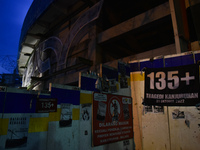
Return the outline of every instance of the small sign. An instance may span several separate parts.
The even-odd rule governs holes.
[[[47,98],[40,98],[38,99],[37,100],[36,109],[36,113],[44,113],[53,112],[57,112],[57,99]]]

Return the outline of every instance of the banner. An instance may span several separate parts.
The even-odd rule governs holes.
[[[133,138],[133,132],[132,111],[132,101],[131,97],[116,95],[108,94],[94,93],[93,96],[93,145],[96,146],[110,143],[128,139]]]
[[[176,67],[162,68],[147,68],[145,71],[145,90],[144,101],[144,105],[156,105],[177,106],[194,106],[198,103],[200,102],[199,99],[199,65],[193,64],[195,65],[189,65]]]

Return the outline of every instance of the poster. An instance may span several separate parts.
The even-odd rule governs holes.
[[[81,104],[81,121],[89,121],[91,118],[91,104],[89,103],[85,103],[87,104]]]
[[[130,145],[130,141],[129,140],[125,140],[124,142],[123,140],[123,150],[130,150],[131,149]]]
[[[61,106],[61,114],[59,124],[60,127],[71,127],[72,125],[72,104],[62,103]]]
[[[123,88],[128,88],[128,78],[130,78],[130,66],[129,65],[122,62],[118,62],[118,67],[119,75],[120,87]]]
[[[9,123],[8,128],[7,137],[5,145],[5,149],[18,148],[22,147],[26,147],[27,145],[28,132],[29,122],[30,117],[23,115],[14,115],[13,117],[9,118]]]
[[[116,93],[117,91],[117,83],[116,79],[109,79],[109,85],[111,94],[112,93]]]
[[[144,105],[144,112],[145,114],[150,113],[164,113],[164,106],[160,106],[152,105],[154,106],[150,105],[146,105],[145,107]]]
[[[153,105],[174,106],[194,106],[200,102],[199,99],[199,65],[195,64],[191,65],[189,65],[176,67],[160,68],[147,68],[145,71],[145,86],[144,105]]]
[[[102,76],[102,91],[108,93],[116,93],[118,89],[117,90],[118,80],[118,70],[109,66],[104,65],[103,64],[101,68]]]
[[[94,93],[93,96],[93,146],[96,146],[110,143],[128,139],[133,138],[133,132],[132,111],[132,99],[131,97],[116,95],[108,94]]]

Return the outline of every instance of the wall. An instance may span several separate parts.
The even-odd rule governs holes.
[[[93,74],[88,74],[80,73],[80,88],[63,85],[59,85],[53,84],[51,88],[51,92],[42,93],[38,91],[30,91],[18,89],[6,88],[0,91],[0,113],[1,117],[0,122],[0,149],[7,149],[9,148],[15,150],[19,149],[24,150],[31,150],[35,149],[40,150],[53,150],[57,149],[62,150],[66,149],[77,150],[87,150],[91,149],[98,150],[109,150],[114,149],[118,150],[125,149],[134,149],[134,139],[132,138],[113,143],[106,144],[98,146],[92,146],[92,119],[93,93],[94,91],[98,92],[98,89],[95,89],[95,85],[97,78],[97,76]],[[53,99],[57,99],[57,110],[52,112],[43,112],[38,110],[38,98],[40,99],[44,98]],[[120,82],[116,82],[117,86],[117,91],[112,94],[118,95],[131,96],[130,84],[127,84],[126,88],[120,87]],[[115,71],[115,77],[121,79],[121,74]],[[13,141],[6,145],[7,138]],[[85,116],[84,113],[87,110],[89,116]],[[109,75],[109,78],[112,78],[112,70]],[[44,107],[49,107],[53,104],[47,106],[44,101]],[[128,76],[126,76],[127,81],[129,81]],[[21,142],[20,146],[16,145]],[[11,145],[14,147],[9,147]]]
[[[69,87],[65,88],[64,89],[62,86],[52,87],[52,93],[43,94],[35,92],[16,89],[7,88],[7,91],[1,93],[1,123],[1,131],[0,129],[1,137],[0,135],[1,140],[0,149],[12,148],[13,150],[18,149],[31,149],[29,150],[36,149],[40,150],[49,149],[47,150],[56,149],[79,149],[79,145],[76,143],[79,143],[79,125],[79,105],[80,91],[70,89]],[[43,112],[36,113],[37,102],[37,98],[57,98],[57,112],[41,113]],[[14,146],[12,147],[6,146],[6,142],[7,138],[11,139],[19,139],[23,137],[27,138],[21,146]],[[61,113],[66,113],[67,110],[72,119],[71,123],[67,126],[61,126],[59,122],[61,117]],[[61,109],[63,104],[68,104],[69,108],[65,109]],[[15,145],[20,142],[15,140],[11,145]]]

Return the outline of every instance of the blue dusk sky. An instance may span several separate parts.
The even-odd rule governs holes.
[[[2,68],[1,63],[2,65],[2,58],[6,55],[12,55],[15,57],[11,57],[12,59],[16,58],[16,62],[17,64],[17,59],[19,42],[21,31],[22,25],[27,12],[33,1],[34,0],[0,0],[0,74],[4,73],[8,73],[10,72],[6,71],[6,68]]]

